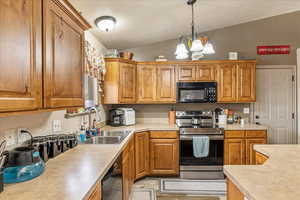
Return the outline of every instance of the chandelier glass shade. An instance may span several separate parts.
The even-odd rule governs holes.
[[[198,55],[193,57],[198,57],[199,59],[204,57],[204,55],[208,55],[215,54],[215,51],[213,45],[209,42],[207,37],[203,37],[197,38],[195,33],[194,22],[194,4],[195,4],[197,0],[188,0],[188,5],[191,5],[192,9],[192,38],[190,39],[186,39],[184,40],[189,41],[188,46],[191,48],[188,51],[185,44],[183,42],[183,37],[180,38],[180,41],[178,45],[177,46],[175,54],[176,55],[176,59],[186,59],[189,57],[189,51],[193,54],[191,55]]]

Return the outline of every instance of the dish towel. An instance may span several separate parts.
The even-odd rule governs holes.
[[[193,151],[194,157],[199,158],[203,158],[208,156],[209,154],[209,137],[207,136],[194,136],[193,139]]]

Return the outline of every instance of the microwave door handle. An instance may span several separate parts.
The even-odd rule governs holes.
[[[205,98],[208,102],[209,98],[209,96],[208,98],[209,94],[209,91],[206,87],[205,90]]]

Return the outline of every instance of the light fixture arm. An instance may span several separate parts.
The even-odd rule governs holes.
[[[195,27],[194,18],[194,4],[195,4],[197,0],[188,0],[187,3],[189,5],[191,5],[192,9],[192,25],[191,23],[192,27],[192,41],[196,39],[195,29],[194,25]]]

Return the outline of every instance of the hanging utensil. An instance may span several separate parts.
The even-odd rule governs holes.
[[[0,155],[1,157],[5,149],[6,145],[6,140],[3,140],[0,145]]]
[[[0,163],[0,171],[4,166],[7,155],[3,155],[1,158]]]

